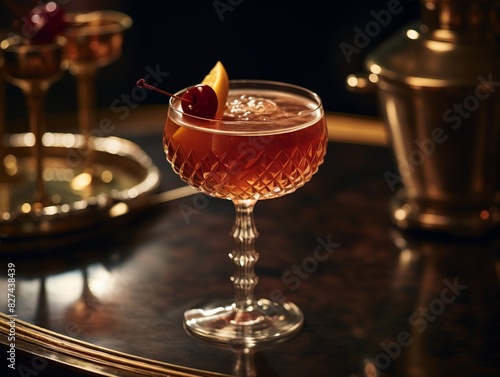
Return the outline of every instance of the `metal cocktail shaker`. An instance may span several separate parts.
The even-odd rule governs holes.
[[[471,235],[480,235],[500,226],[500,54],[498,28],[498,0],[421,0],[421,20],[406,27],[373,51],[365,61],[371,84],[377,91],[381,115],[388,129],[398,171],[385,171],[385,178],[394,195],[392,217],[400,228],[419,228]]]

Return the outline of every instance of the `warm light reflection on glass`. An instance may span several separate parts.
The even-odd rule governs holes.
[[[58,210],[57,206],[53,206],[55,205],[51,206],[47,206],[43,208],[43,211],[44,215],[49,215],[47,216],[55,215],[58,211]]]
[[[54,145],[55,139],[54,134],[49,132],[46,132],[42,137],[42,144],[45,146],[50,146]]]
[[[128,193],[127,197],[130,198],[134,198],[138,196],[139,194],[139,190],[138,192],[137,188],[134,187],[130,189],[126,192]]]
[[[400,221],[404,220],[407,216],[407,215],[406,211],[402,209],[399,209],[395,211],[394,215],[396,219]]]
[[[375,74],[377,74],[377,75],[381,73],[381,68],[380,66],[376,64],[372,64],[370,67],[370,71]]]
[[[406,33],[407,37],[410,39],[415,40],[419,38],[419,34],[416,30],[412,29],[408,29]]]
[[[354,75],[349,75],[347,78],[347,83],[349,86],[354,88],[355,87],[358,85],[358,78]]]
[[[453,43],[443,42],[444,41],[427,40],[425,43],[427,47],[428,48],[434,51],[443,52],[451,51],[455,49],[456,47]]]
[[[75,147],[76,143],[76,136],[73,134],[65,133],[67,134],[61,134],[59,133],[55,134],[51,134],[48,132],[43,136],[47,138],[45,139],[47,143],[51,141],[53,146],[62,146],[66,148],[71,148]],[[47,147],[51,145],[45,144],[45,140],[44,143]],[[50,137],[45,135],[50,134]]]
[[[12,176],[18,173],[18,163],[17,159],[14,155],[10,154],[9,154],[4,157],[3,165],[4,163],[5,170],[8,175]]]
[[[54,133],[46,132],[43,136],[42,140],[44,145],[49,147],[50,146],[63,146],[68,148],[75,147],[77,138],[74,134],[66,133]]]
[[[129,206],[125,203],[123,202],[119,202],[110,208],[109,212],[109,216],[112,217],[117,217],[125,214],[129,212]]]
[[[399,124],[398,115],[397,105],[394,99],[390,98],[386,99],[385,110],[387,117],[388,123],[392,126],[397,125]],[[400,127],[392,127],[394,134],[395,132],[394,139],[399,140],[399,137],[403,137],[402,136],[398,134],[396,134],[400,132]]]
[[[106,170],[101,173],[101,180],[105,183],[110,183],[113,179],[113,173],[110,171],[108,170]]]
[[[86,172],[85,172],[78,175],[72,179],[71,184],[71,188],[76,191],[78,191],[82,190],[90,185],[92,181],[92,175]]]
[[[110,140],[105,140],[104,145],[104,147],[105,151],[111,154],[117,154],[121,149],[121,145],[119,141],[115,139],[108,139]]]
[[[81,210],[87,208],[88,204],[85,200],[80,200],[74,203],[74,208],[77,210]]]
[[[412,258],[412,254],[411,250],[407,249],[405,249],[401,251],[399,257],[399,262],[400,266],[405,266],[409,264],[411,262]]]
[[[379,79],[379,76],[377,75],[378,74],[370,73],[368,77],[369,81],[373,83],[377,83]]]
[[[36,141],[34,134],[31,132],[27,132],[29,133],[24,134],[23,140],[23,144],[28,147],[31,147],[35,145]]]
[[[9,143],[7,143],[13,147],[17,147],[34,146],[35,142],[35,138],[33,133],[29,132],[28,133],[22,134],[15,134],[10,136],[9,139]]]

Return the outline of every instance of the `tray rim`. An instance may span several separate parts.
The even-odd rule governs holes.
[[[0,215],[0,233],[4,236],[2,250],[8,244],[8,240],[31,239],[66,234],[83,230],[113,218],[113,214],[109,211],[116,205],[126,205],[128,213],[142,207],[145,197],[149,196],[159,186],[161,177],[160,171],[146,152],[137,144],[124,138],[113,136],[106,137],[92,137],[93,149],[100,154],[109,155],[112,161],[117,158],[129,163],[135,164],[136,168],[141,169],[143,177],[141,181],[134,185],[120,190],[112,190],[109,194],[99,193],[88,198],[67,203],[50,205],[43,208],[41,213],[23,213],[19,210],[4,212]],[[49,151],[48,157],[56,157],[59,150],[76,151],[84,147],[84,138],[82,134],[66,133],[56,133],[48,132],[50,143],[44,143],[44,147]],[[25,151],[31,147],[24,142],[28,133],[5,134],[3,147],[10,152],[16,149]],[[81,217],[94,216],[96,221],[86,221],[84,226],[67,226],[65,230],[49,230],[43,225],[55,221],[64,222]],[[27,223],[31,224],[30,231],[23,231],[22,225]],[[64,140],[69,138],[75,141],[70,145],[65,144]]]
[[[229,377],[230,375],[196,369],[164,362],[152,359],[141,357],[88,343],[29,323],[10,315],[0,312],[0,333],[4,334],[0,342],[9,347],[8,336],[10,329],[9,321],[14,320],[16,332],[15,348],[35,356],[39,356],[54,362],[65,365],[101,376],[145,376],[200,377]]]

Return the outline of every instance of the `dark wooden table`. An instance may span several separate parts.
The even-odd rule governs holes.
[[[435,234],[401,232],[390,223],[389,201],[393,194],[384,179],[384,171],[395,171],[389,147],[331,141],[325,162],[311,182],[291,195],[257,203],[255,218],[260,235],[256,244],[261,256],[256,268],[260,280],[256,290],[257,296],[283,295],[301,307],[307,320],[300,335],[281,344],[251,351],[211,345],[189,336],[182,327],[183,312],[203,299],[232,297],[232,264],[227,255],[232,246],[230,231],[234,215],[232,203],[196,194],[146,209],[127,222],[113,227],[103,236],[91,237],[50,252],[16,255],[2,255],[1,310],[6,312],[7,266],[9,262],[16,264],[18,337],[16,355],[17,376],[114,375],[226,375],[245,368],[249,376],[253,367],[258,376],[336,376],[347,377],[378,376],[430,377],[437,376],[499,376],[500,359],[499,240],[493,236],[473,239],[459,239]],[[181,183],[164,160],[159,135],[133,136],[163,170],[162,190],[178,187]],[[2,370],[10,371],[5,355],[9,348],[2,333]],[[8,332],[8,316],[2,316],[3,330]]]

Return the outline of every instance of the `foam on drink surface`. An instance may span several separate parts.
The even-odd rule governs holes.
[[[265,122],[296,117],[302,115],[303,112],[311,110],[306,101],[298,99],[297,97],[278,95],[280,96],[273,95],[272,92],[267,93],[262,92],[254,94],[246,94],[230,93],[226,103],[226,110],[223,119],[225,120]]]

